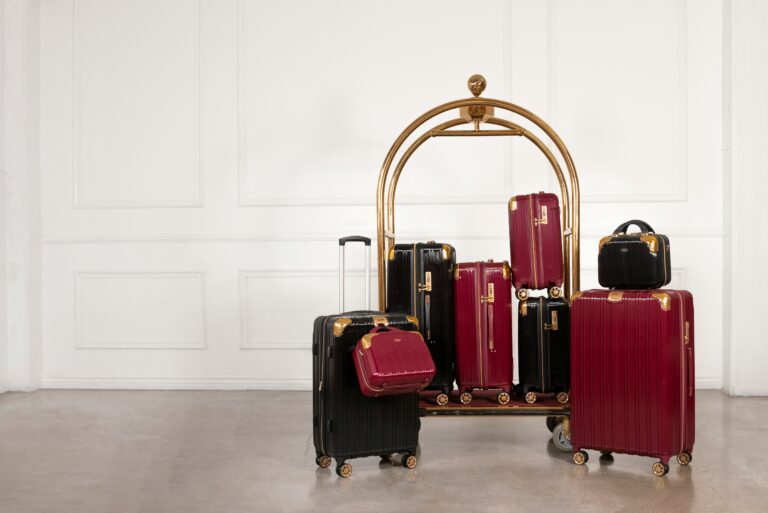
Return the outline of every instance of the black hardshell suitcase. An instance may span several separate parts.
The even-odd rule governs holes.
[[[369,456],[391,457],[395,453],[402,453],[401,462],[407,468],[415,468],[420,424],[417,393],[374,398],[365,397],[361,392],[352,356],[357,341],[378,325],[386,325],[405,330],[417,330],[419,325],[414,317],[406,314],[393,314],[364,310],[319,317],[315,319],[313,333],[313,433],[317,464],[324,468],[330,466],[332,457],[336,459],[336,473],[342,477],[349,477],[353,468],[345,460]],[[370,239],[356,236],[340,239],[340,310],[343,310],[344,245],[351,241],[363,241],[366,245],[366,283],[370,284]],[[366,306],[370,308],[370,295],[367,293]]]
[[[630,220],[618,226],[612,235],[602,238],[599,243],[598,268],[598,280],[601,286],[608,288],[625,289],[654,289],[663,287],[671,282],[671,263],[669,238],[665,235],[657,234],[650,225],[640,220]],[[626,233],[629,225],[636,225],[641,229],[641,233]]]
[[[518,325],[518,359],[520,388],[527,403],[535,403],[538,393],[544,394],[555,393],[558,401],[563,404],[568,403],[570,384],[570,339],[569,335],[570,313],[569,303],[565,299],[557,298],[533,297],[519,302]]]
[[[456,262],[455,249],[450,245],[430,241],[425,243],[405,244],[396,244],[390,251],[388,258],[387,281],[387,311],[392,313],[399,312],[414,315],[418,320],[420,331],[429,348],[436,367],[436,375],[427,390],[438,390],[447,395],[453,388],[455,376],[455,351],[454,294],[453,273]]]

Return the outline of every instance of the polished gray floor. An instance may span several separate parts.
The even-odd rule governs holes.
[[[331,469],[316,469],[310,429],[311,397],[307,392],[191,392],[43,391],[32,394],[0,394],[0,511],[18,513],[204,512],[215,513],[304,511],[311,512],[494,512],[527,511],[536,512],[617,511],[768,512],[768,399],[730,398],[718,392],[698,392],[697,439],[692,466],[684,468],[674,464],[665,479],[650,474],[651,458],[617,455],[612,465],[601,464],[595,452],[586,467],[577,467],[552,446],[543,418],[423,418],[419,467],[413,470],[378,463],[377,457],[353,461],[353,477],[340,480]]]

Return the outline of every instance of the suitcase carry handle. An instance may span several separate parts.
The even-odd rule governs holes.
[[[613,234],[619,234],[621,233],[626,234],[627,230],[631,225],[635,225],[640,228],[641,232],[648,233],[655,233],[652,227],[647,223],[641,220],[630,220],[620,225],[614,230]]]
[[[350,236],[339,238],[339,313],[345,310],[345,249],[347,242],[361,242],[365,244],[365,306],[366,310],[370,310],[370,286],[371,276],[370,249],[371,239],[365,236],[354,235]]]

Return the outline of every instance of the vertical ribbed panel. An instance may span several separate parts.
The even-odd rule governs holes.
[[[605,451],[620,452],[666,458],[693,447],[693,397],[687,397],[687,362],[685,356],[688,348],[693,346],[692,338],[684,345],[684,324],[687,320],[693,330],[693,307],[691,295],[684,291],[624,291],[620,302],[608,302],[608,290],[593,290],[585,292],[573,302],[571,314],[572,438],[574,450],[589,448]],[[663,311],[661,301],[651,294],[665,292],[670,298],[669,311]]]
[[[478,263],[461,263],[459,266],[458,279],[454,280],[455,296],[455,321],[457,372],[457,385],[460,390],[475,388],[481,386],[481,361],[479,353],[480,347],[483,342],[480,332],[478,313],[479,296],[478,292],[480,276]]]

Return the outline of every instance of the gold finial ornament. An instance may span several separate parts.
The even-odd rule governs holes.
[[[479,74],[473,74],[468,80],[467,85],[474,97],[479,97],[485,89],[487,84],[485,77]]]

